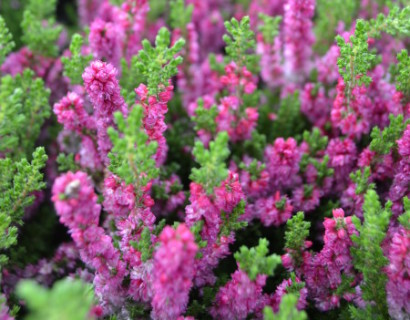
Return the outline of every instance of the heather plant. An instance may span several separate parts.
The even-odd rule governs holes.
[[[405,1],[245,0],[198,1],[188,0],[18,0],[0,2],[0,319],[227,319],[409,319],[410,273],[408,263],[410,256],[410,82],[409,62],[410,8]]]

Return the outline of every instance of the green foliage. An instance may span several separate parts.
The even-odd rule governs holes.
[[[274,39],[279,33],[279,26],[282,20],[282,16],[278,16],[272,17],[261,13],[259,14],[259,18],[264,23],[258,26],[258,30],[261,32],[265,43],[268,43],[273,44]]]
[[[43,147],[38,147],[33,154],[31,164],[24,158],[19,161],[14,161],[9,158],[0,159],[0,250],[4,250],[15,244],[17,240],[17,229],[15,225],[22,225],[22,218],[24,214],[24,209],[33,203],[34,199],[33,192],[44,188],[43,175],[41,171],[48,159]],[[8,261],[6,255],[0,255],[0,266]]]
[[[206,247],[208,241],[202,240],[201,233],[204,223],[204,221],[202,220],[200,220],[194,224],[190,229],[195,238],[195,241],[199,248],[203,248]],[[196,258],[200,258],[202,257],[202,253],[198,251]]]
[[[279,109],[277,113],[277,119],[273,123],[272,129],[273,133],[273,138],[280,137],[287,138],[292,136],[296,136],[304,131],[306,122],[300,111],[300,107],[299,92],[297,91],[293,94],[289,94],[288,96],[281,100]]]
[[[174,29],[178,28],[181,29],[185,29],[187,24],[191,21],[191,18],[194,6],[191,4],[186,7],[185,5],[185,1],[183,0],[172,0],[170,3],[170,26]]]
[[[387,16],[381,13],[377,17],[376,19],[370,21],[370,29],[369,36],[374,37],[380,37],[381,33],[384,32],[389,34],[393,36],[399,36],[410,37],[410,6],[407,6],[402,9],[398,6],[393,6],[390,10]]]
[[[209,150],[206,149],[201,141],[197,140],[194,146],[193,152],[196,162],[198,162],[200,166],[199,168],[192,168],[190,179],[195,182],[201,184],[205,189],[208,194],[212,193],[213,188],[219,185],[222,180],[226,179],[228,172],[225,161],[228,157],[230,153],[228,146],[228,142],[229,138],[227,132],[219,132],[215,139],[209,143]]]
[[[6,25],[6,24],[2,16],[0,16],[0,65],[2,64],[4,60],[8,53],[12,51],[12,50],[15,45],[13,41],[12,36]]]
[[[343,21],[346,26],[350,26],[354,18],[359,7],[359,1],[355,0],[317,0],[316,5],[316,16],[314,30],[317,39],[319,39],[315,46],[317,51],[323,55],[334,41],[334,30],[336,30],[339,21]]]
[[[307,315],[305,311],[298,311],[296,307],[298,300],[298,295],[289,293],[283,296],[280,304],[278,313],[274,314],[270,306],[265,306],[264,311],[263,309],[264,315],[264,320],[303,320],[307,319]]]
[[[142,128],[142,123],[143,111],[141,106],[137,105],[131,111],[127,119],[124,118],[121,112],[116,112],[114,115],[118,131],[111,127],[107,131],[114,146],[108,156],[110,160],[109,170],[124,180],[126,184],[134,184],[137,198],[141,197],[141,187],[143,187],[151,180],[159,176],[159,170],[156,166],[155,160],[151,157],[156,153],[157,145],[155,141],[148,143],[148,137]]]
[[[70,171],[74,172],[78,170],[80,168],[79,167],[75,162],[73,153],[68,154],[60,153],[57,157],[56,161],[57,161],[58,166],[58,170],[61,172],[65,172]]]
[[[154,248],[153,248],[151,240],[151,235],[150,231],[148,227],[145,227],[141,233],[141,237],[139,241],[130,241],[130,244],[141,253],[141,259],[144,263],[145,262],[151,258],[153,253]]]
[[[82,55],[81,50],[84,40],[82,36],[78,34],[74,34],[72,37],[70,47],[71,57],[62,57],[61,60],[64,66],[64,75],[70,78],[71,84],[82,84],[83,80],[82,79],[82,74],[87,65],[88,66],[92,59],[92,55],[90,54],[86,55]]]
[[[223,36],[223,39],[226,44],[225,50],[227,54],[230,61],[234,61],[239,67],[246,66],[251,72],[256,71],[257,65],[257,55],[249,53],[254,51],[256,46],[255,36],[253,32],[250,27],[250,21],[249,16],[244,16],[240,22],[234,18],[229,21],[225,21],[225,27],[228,33]]]
[[[400,114],[397,116],[391,115],[389,116],[390,122],[389,126],[384,128],[381,133],[378,127],[373,128],[370,137],[371,135],[372,140],[370,144],[370,149],[375,152],[381,155],[388,154],[393,148],[397,148],[396,140],[400,139],[407,124],[410,123],[410,120],[404,121],[402,116],[404,115]]]
[[[197,101],[198,106],[195,110],[195,114],[196,115],[191,118],[195,125],[194,129],[197,131],[203,129],[210,133],[215,134],[216,130],[216,123],[215,119],[218,114],[217,106],[216,105],[210,106],[212,107],[208,109],[204,108],[204,103],[202,98],[201,98]]]
[[[44,56],[50,56],[55,57],[58,53],[58,47],[56,43],[62,30],[62,26],[55,26],[55,20],[56,0],[30,0],[25,9],[21,26],[23,31],[22,41],[34,52]]]
[[[404,213],[399,216],[398,220],[403,227],[404,227],[408,230],[410,230],[410,200],[408,197],[404,197],[403,199]]]
[[[326,147],[328,143],[328,137],[324,135],[322,136],[321,132],[320,131],[317,127],[314,127],[311,132],[307,131],[307,130],[303,132],[303,140],[308,144],[309,148],[309,154],[312,156],[316,156],[318,152],[324,150]]]
[[[337,44],[340,49],[340,56],[338,59],[339,72],[344,80],[346,87],[348,99],[350,98],[351,90],[357,85],[363,85],[361,84],[369,85],[371,81],[371,77],[367,76],[367,72],[371,67],[375,59],[375,55],[369,52],[368,47],[368,34],[370,27],[368,22],[359,19],[356,23],[355,33],[350,38],[350,43],[345,41],[343,37],[339,36],[336,37]]]
[[[182,39],[177,40],[173,46],[169,48],[170,42],[170,33],[167,28],[163,27],[159,31],[156,37],[155,44],[155,49],[146,38],[142,41],[143,49],[138,52],[138,60],[134,62],[136,68],[145,78],[150,95],[157,95],[163,88],[163,87],[168,85],[168,80],[178,72],[177,66],[182,63],[182,57],[176,56],[185,44],[185,40],[181,38]]]
[[[370,169],[371,168],[367,166],[362,170],[360,169],[355,172],[350,173],[350,179],[356,184],[356,188],[355,193],[359,195],[360,194],[365,194],[369,189],[373,189],[375,188],[375,184],[373,183],[369,183],[369,179],[371,174]]]
[[[285,249],[292,251],[292,257],[296,263],[300,263],[299,259],[301,258],[300,254],[301,248],[304,248],[304,243],[306,239],[309,235],[309,231],[311,224],[310,222],[304,220],[304,212],[299,212],[286,222],[285,240]]]
[[[276,267],[281,263],[281,259],[279,255],[274,254],[267,256],[269,252],[269,242],[265,238],[261,238],[257,247],[254,247],[250,249],[245,246],[241,246],[240,250],[234,254],[234,256],[239,265],[240,269],[246,272],[251,280],[255,280],[258,275],[263,275],[272,276]]]
[[[1,78],[0,89],[0,153],[4,153],[13,159],[19,159],[22,157],[29,157],[34,149],[35,141],[40,133],[41,127],[45,119],[49,117],[50,113],[49,99],[50,91],[45,88],[43,80],[39,78],[34,78],[34,73],[30,70],[25,70],[22,74],[18,74],[14,78],[8,75]]]
[[[409,58],[407,50],[403,49],[399,54],[398,52],[397,59],[398,61],[396,73],[397,90],[401,91],[403,93],[404,97],[407,101],[410,99],[410,58]]]
[[[381,244],[385,237],[391,214],[391,208],[392,204],[389,200],[383,209],[378,196],[375,190],[368,190],[365,196],[363,207],[364,217],[363,224],[357,216],[352,216],[352,220],[355,226],[358,231],[359,235],[352,235],[352,240],[354,245],[351,249],[354,267],[362,273],[363,277],[361,285],[362,296],[363,300],[369,303],[366,309],[353,311],[353,313],[371,314],[371,319],[387,319],[388,317],[385,288],[387,280],[387,275],[383,272],[383,268],[388,264],[388,260],[383,254]]]
[[[17,295],[26,302],[29,312],[25,319],[30,320],[42,320],[46,319],[51,320],[82,320],[87,319],[93,303],[94,297],[92,286],[77,279],[74,280],[66,278],[55,283],[52,289],[46,289],[32,280],[24,280],[19,283],[17,287]]]
[[[253,181],[257,180],[260,176],[261,172],[266,168],[266,164],[263,163],[261,164],[260,165],[256,159],[254,159],[247,165],[242,162],[239,165],[240,169],[248,171]]]
[[[128,64],[127,60],[123,58],[121,60],[121,72],[122,70],[121,76],[119,80],[122,94],[125,98],[127,104],[130,105],[134,104],[136,96],[135,90],[140,84],[144,82],[145,78],[139,71],[138,66],[137,68],[138,62],[138,56],[134,55],[131,59],[130,63]]]
[[[245,221],[239,221],[240,216],[244,214],[245,212],[245,206],[246,204],[244,200],[241,200],[237,206],[235,207],[231,213],[226,213],[222,210],[221,216],[223,223],[220,231],[219,236],[227,236],[233,232],[243,228],[247,226],[247,222]]]

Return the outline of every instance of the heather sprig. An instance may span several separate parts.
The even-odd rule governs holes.
[[[43,189],[46,185],[43,181],[43,175],[41,171],[45,165],[47,160],[47,156],[43,147],[39,147],[33,152],[31,163],[24,158],[18,161],[8,158],[0,159],[0,248],[4,250],[15,244],[17,240],[17,229],[16,225],[21,225],[24,209],[31,205],[35,199],[33,192]],[[0,255],[0,266],[7,261],[6,255]]]
[[[19,283],[17,289],[18,296],[25,301],[30,313],[25,319],[32,320],[51,319],[49,320],[65,319],[80,320],[88,318],[94,302],[94,294],[91,284],[86,283],[81,280],[66,278],[55,283],[51,289],[45,288],[32,280],[24,280]]]
[[[258,29],[261,33],[263,37],[265,43],[269,43],[272,44],[274,40],[274,39],[279,33],[279,26],[282,20],[282,17],[280,16],[271,17],[271,16],[260,13],[259,18],[262,22],[258,27]]]
[[[328,143],[328,137],[324,135],[321,134],[320,130],[316,127],[315,127],[310,131],[305,130],[303,133],[303,139],[309,146],[309,154],[312,156],[316,156],[317,153],[325,149]]]
[[[355,191],[357,195],[361,194],[365,194],[369,189],[373,189],[375,188],[375,184],[373,183],[369,183],[369,179],[371,174],[370,169],[371,168],[367,166],[366,168],[360,169],[355,172],[350,173],[350,178],[356,185],[356,189]]]
[[[346,85],[348,100],[352,90],[355,86],[364,84],[369,85],[372,79],[366,74],[371,67],[375,59],[375,55],[368,50],[368,34],[370,27],[368,22],[359,19],[357,20],[354,34],[350,38],[350,42],[346,42],[340,35],[335,38],[340,49],[340,56],[337,63],[339,67],[339,72],[343,78]]]
[[[70,47],[69,47],[71,55],[70,57],[62,57],[61,60],[64,66],[64,75],[70,78],[71,84],[82,84],[83,80],[82,79],[82,74],[87,65],[88,66],[92,59],[92,54],[84,55],[81,52],[84,39],[80,34],[74,34],[72,37]]]
[[[228,172],[225,161],[228,157],[230,153],[228,146],[228,136],[227,132],[219,132],[215,139],[209,143],[209,149],[207,150],[201,141],[197,140],[194,147],[193,152],[196,162],[201,166],[198,168],[192,168],[190,179],[204,186],[206,191],[210,194],[214,187],[218,186],[222,180],[224,180],[227,176]]]
[[[245,212],[245,206],[246,204],[244,200],[241,200],[237,206],[229,213],[227,213],[223,211],[221,212],[221,216],[223,223],[223,224],[220,231],[220,236],[229,236],[231,233],[241,229],[247,226],[249,224],[245,221],[239,221],[239,219]]]
[[[44,81],[40,78],[35,78],[33,71],[27,69],[21,74],[16,75],[14,78],[8,75],[1,78],[0,89],[0,98],[1,102],[0,109],[0,146],[0,152],[5,153],[10,157],[14,159],[20,159],[22,156],[29,157],[34,149],[35,142],[40,133],[43,122],[50,116],[50,108],[48,100],[50,94],[50,90],[45,88]]]
[[[21,26],[22,26],[23,33],[22,40],[32,51],[44,56],[50,56],[55,57],[58,53],[58,47],[56,42],[59,37],[63,27],[55,25],[55,20],[56,0],[30,0],[25,9]]]
[[[363,205],[364,219],[363,224],[358,217],[353,216],[352,220],[359,234],[351,236],[354,245],[351,249],[354,267],[363,274],[363,279],[361,285],[362,297],[367,304],[365,309],[358,309],[352,306],[350,308],[352,315],[364,315],[369,316],[374,319],[386,319],[388,316],[385,287],[387,282],[387,276],[382,270],[388,264],[388,260],[383,254],[381,244],[385,237],[391,214],[391,201],[387,202],[383,209],[376,191],[369,189],[365,195]]]
[[[124,118],[121,112],[116,112],[114,115],[118,131],[111,127],[108,130],[108,134],[113,144],[113,148],[108,156],[110,160],[109,170],[124,180],[127,185],[133,183],[137,191],[141,190],[151,180],[159,176],[159,170],[155,164],[155,160],[152,158],[156,151],[157,145],[156,141],[148,143],[148,137],[142,128],[142,122],[143,112],[141,106],[136,105],[131,111],[127,119]]]
[[[263,275],[272,276],[276,268],[281,262],[280,256],[274,254],[268,255],[269,251],[269,241],[264,238],[260,238],[258,246],[250,248],[242,246],[239,251],[234,254],[235,259],[239,265],[240,269],[246,272],[251,280],[255,280],[258,275]]]
[[[296,306],[299,298],[297,294],[289,293],[283,296],[280,304],[278,313],[274,313],[271,307],[267,306],[263,309],[264,315],[264,320],[286,320],[290,319],[295,320],[303,320],[307,319],[307,315],[305,311],[301,311],[297,310]]]
[[[198,103],[197,101],[198,106],[195,110],[195,115],[191,118],[195,125],[194,129],[197,131],[202,130],[200,129],[205,130],[213,134],[216,132],[216,128],[217,124],[216,124],[215,120],[218,114],[217,106],[215,105],[212,106],[208,109],[204,108],[204,104],[203,99],[198,99]]]
[[[317,39],[321,39],[315,45],[317,51],[321,53],[325,53],[329,45],[331,45],[334,40],[334,31],[340,21],[344,22],[346,26],[350,26],[353,19],[356,15],[359,5],[358,1],[354,0],[335,0],[331,1],[323,0],[316,0],[317,16],[315,20],[315,25],[314,30]],[[334,10],[333,8],[339,8],[338,10]]]
[[[146,81],[144,81],[147,85],[149,91],[149,95],[156,95],[164,89],[161,87],[168,86],[168,80],[178,72],[177,66],[182,63],[182,57],[176,56],[185,44],[185,40],[181,38],[176,41],[173,46],[169,47],[171,39],[169,30],[164,27],[159,30],[155,40],[155,47],[153,47],[147,39],[142,40],[143,49],[139,51],[138,58],[135,62],[135,66],[140,73],[145,77]]]
[[[404,121],[402,113],[396,116],[392,115],[389,116],[390,122],[389,126],[385,127],[381,132],[379,127],[374,127],[370,135],[372,139],[370,145],[370,149],[375,152],[381,155],[388,154],[392,149],[397,149],[397,145],[396,141],[401,137],[403,132],[410,120]]]
[[[175,28],[184,29],[186,26],[191,20],[192,14],[194,7],[192,4],[186,6],[184,0],[174,0],[170,2],[170,26],[175,29]]]
[[[387,15],[380,13],[375,20],[370,20],[370,24],[369,37],[380,37],[381,33],[385,32],[393,36],[399,36],[408,37],[410,34],[410,6],[406,6],[402,9],[397,5],[392,7]]]
[[[6,25],[6,23],[2,16],[0,16],[0,65],[2,64],[5,58],[10,51],[14,48],[15,44],[13,41],[13,38],[11,34]]]
[[[397,72],[396,81],[397,85],[397,89],[403,93],[404,98],[405,102],[409,100],[410,92],[410,58],[409,58],[407,50],[403,49],[402,51],[397,54],[397,58],[398,62],[396,72]]]
[[[399,216],[398,220],[402,226],[406,228],[408,230],[410,230],[410,200],[408,197],[404,197],[403,199],[404,213]]]
[[[246,16],[239,21],[234,18],[229,21],[225,21],[225,27],[228,34],[223,35],[223,40],[225,41],[226,45],[225,49],[229,59],[234,62],[240,67],[246,66],[248,70],[255,71],[257,59],[257,55],[253,54],[256,44],[255,37],[254,33],[250,27],[250,18]]]

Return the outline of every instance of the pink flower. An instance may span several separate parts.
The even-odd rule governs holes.
[[[290,203],[289,199],[285,196],[281,198],[279,191],[277,191],[274,196],[265,199],[263,198],[256,201],[256,206],[258,214],[263,225],[268,226],[274,225],[275,226],[279,226],[287,221],[292,215],[293,207]]]
[[[221,182],[221,186],[214,189],[215,199],[215,204],[218,209],[223,211],[227,213],[231,213],[233,209],[237,206],[242,199],[246,199],[238,179],[238,175],[230,171],[229,172],[227,179]]]
[[[53,110],[57,117],[58,122],[62,124],[66,130],[71,130],[80,132],[83,127],[92,129],[94,126],[94,124],[85,110],[83,105],[83,101],[79,95],[74,92],[70,92],[57,103],[55,104]]]
[[[388,282],[386,286],[387,296],[387,300],[389,308],[389,313],[392,318],[397,319],[404,319],[410,312],[410,252],[410,230],[406,230],[404,227],[400,226],[396,232],[394,232],[388,251],[389,264],[386,271],[388,276]]]
[[[154,269],[153,290],[154,294],[152,302],[153,309],[152,314],[153,319],[175,319],[185,311],[188,303],[190,290],[193,284],[193,278],[195,274],[194,262],[196,253],[198,248],[194,240],[194,236],[184,224],[180,224],[175,231],[171,226],[166,226],[160,235],[159,239],[160,245],[154,255]]]
[[[243,270],[238,270],[232,274],[232,278],[225,286],[220,288],[215,298],[215,300],[210,312],[215,319],[246,319],[249,314],[260,312],[264,305],[263,292],[263,287],[266,282],[266,275],[258,275],[255,281],[250,280],[247,274]]]
[[[292,279],[285,279],[277,288],[274,294],[271,298],[270,306],[271,305],[275,313],[279,311],[279,307],[283,296],[288,293],[288,289],[293,283]],[[297,308],[298,310],[302,310],[306,308],[307,304],[307,298],[308,292],[306,288],[305,287],[300,290],[299,295],[299,299],[297,304]],[[295,280],[296,283],[301,283],[300,279],[296,277]]]

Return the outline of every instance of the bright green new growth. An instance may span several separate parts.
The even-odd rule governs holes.
[[[410,230],[410,200],[408,197],[404,197],[403,199],[404,213],[399,216],[398,220],[402,226],[406,228],[408,230]]]
[[[246,221],[239,221],[240,216],[244,214],[245,212],[245,206],[246,204],[244,200],[241,200],[237,206],[233,209],[231,213],[227,213],[223,211],[221,213],[222,222],[223,222],[221,229],[219,233],[219,240],[221,236],[229,236],[231,233],[243,228],[247,226],[248,225]]]
[[[213,188],[219,185],[222,180],[226,179],[228,172],[225,161],[228,157],[230,153],[228,146],[228,142],[229,138],[227,132],[219,132],[214,141],[209,142],[209,150],[205,149],[204,145],[201,141],[197,140],[194,146],[193,152],[196,162],[198,162],[200,166],[199,168],[192,168],[190,179],[195,182],[203,186],[208,194],[212,193]]]
[[[397,90],[401,91],[403,93],[405,101],[409,101],[410,97],[410,58],[409,58],[407,50],[403,49],[397,56],[398,63],[396,72],[397,72],[396,80],[397,84]]]
[[[8,75],[1,78],[0,89],[0,153],[5,153],[13,159],[19,159],[23,157],[29,157],[34,149],[35,141],[40,133],[41,126],[50,113],[49,99],[50,91],[45,88],[43,80],[39,78],[34,78],[34,72],[27,69],[21,74],[16,75],[14,78]]]
[[[260,176],[261,172],[266,168],[266,164],[263,163],[261,164],[258,163],[257,159],[253,159],[252,162],[249,163],[249,165],[247,165],[243,162],[242,161],[239,165],[239,168],[246,171],[250,173],[251,178],[253,181],[257,180]]]
[[[169,49],[170,41],[170,33],[167,28],[163,27],[159,31],[155,41],[155,48],[151,46],[150,42],[146,39],[142,40],[143,49],[138,52],[138,58],[135,62],[136,69],[144,76],[150,95],[156,95],[164,89],[168,84],[168,80],[178,72],[177,66],[182,63],[182,57],[176,56],[185,44],[185,40],[181,38],[171,47]]]
[[[345,22],[345,26],[350,26],[356,15],[357,10],[359,7],[359,2],[356,0],[316,0],[316,17],[314,27],[314,31],[317,39],[321,39],[315,45],[317,51],[322,54],[326,53],[329,47],[334,42],[334,31],[337,27],[337,24],[341,21]]]
[[[309,148],[309,152],[311,156],[316,156],[317,153],[325,149],[328,143],[328,137],[324,135],[321,134],[320,130],[316,127],[314,127],[311,132],[310,132],[306,130],[303,132],[303,140],[308,144]]]
[[[89,64],[92,59],[93,58],[91,54],[87,55],[82,55],[81,50],[84,40],[82,36],[78,34],[73,34],[70,46],[71,57],[62,57],[61,60],[64,66],[64,75],[70,79],[71,84],[82,84],[83,80],[82,79],[82,74],[84,70]]]
[[[258,26],[258,30],[261,32],[265,43],[270,43],[271,45],[274,41],[274,39],[279,33],[279,26],[282,20],[282,16],[278,16],[272,17],[261,13],[259,14],[259,18],[264,23]]]
[[[248,70],[253,72],[257,66],[257,55],[249,53],[254,52],[256,45],[255,36],[253,32],[250,27],[250,20],[249,16],[244,16],[240,22],[234,18],[231,19],[231,21],[226,21],[224,25],[228,33],[223,36],[223,39],[226,44],[225,49],[228,57],[230,61],[234,61],[239,67],[246,66]]]
[[[293,258],[298,265],[299,261],[301,250],[304,246],[305,240],[309,235],[309,231],[311,224],[310,222],[304,220],[304,212],[299,212],[286,222],[285,240],[285,248],[291,252]]]
[[[216,132],[216,123],[215,119],[218,114],[217,106],[215,105],[208,109],[204,108],[204,103],[202,98],[199,98],[197,104],[198,105],[195,110],[195,114],[196,115],[191,118],[195,125],[194,129],[197,131],[203,129],[213,134]]]
[[[151,236],[150,230],[146,227],[142,231],[140,240],[138,241],[130,241],[130,244],[141,253],[141,259],[144,263],[145,262],[151,258],[153,253],[154,248],[152,247]]]
[[[362,273],[363,277],[361,285],[362,297],[364,301],[368,302],[367,307],[363,309],[350,308],[352,315],[361,315],[359,318],[378,319],[387,319],[388,317],[385,288],[387,280],[387,275],[383,272],[383,268],[388,264],[388,260],[383,254],[381,244],[385,237],[387,228],[390,220],[392,203],[390,201],[386,203],[385,208],[382,208],[378,195],[375,190],[368,190],[365,195],[363,207],[364,219],[363,224],[357,216],[352,216],[352,220],[359,234],[359,235],[352,235],[352,240],[354,244],[351,248],[351,255],[352,253],[354,267]]]
[[[355,172],[350,173],[350,179],[356,184],[356,188],[355,192],[357,195],[361,194],[365,194],[369,189],[373,189],[375,188],[375,184],[373,183],[369,183],[369,179],[371,174],[370,167],[366,166],[363,170],[360,169]]]
[[[15,45],[13,41],[12,36],[5,22],[1,15],[0,17],[0,65],[2,64],[5,58],[9,52],[11,52]]]
[[[19,283],[17,287],[17,295],[26,302],[29,312],[25,319],[30,320],[83,320],[89,318],[89,313],[93,305],[94,297],[92,285],[84,283],[80,280],[66,278],[55,283],[52,289],[48,289],[43,287],[32,280],[24,280]]]
[[[156,153],[157,145],[155,141],[148,143],[148,137],[142,128],[142,123],[143,111],[141,105],[136,105],[131,111],[127,119],[124,118],[121,112],[114,113],[115,121],[119,130],[110,127],[107,131],[109,136],[114,146],[108,156],[110,160],[109,170],[123,180],[127,185],[133,183],[136,193],[138,199],[141,195],[141,188],[145,186],[149,181],[159,176],[159,171],[152,156]]]
[[[22,41],[34,52],[44,56],[50,56],[55,57],[58,53],[58,47],[56,42],[59,37],[62,30],[62,26],[55,26],[55,20],[56,0],[30,0],[25,9],[21,26],[23,31]]]
[[[384,32],[389,34],[393,36],[399,36],[410,37],[410,6],[407,6],[402,9],[398,6],[393,6],[390,10],[387,16],[381,13],[377,17],[376,19],[370,21],[370,28],[369,37],[380,37],[381,33]]]
[[[298,295],[289,293],[283,296],[280,304],[278,313],[274,314],[272,308],[266,305],[263,311],[264,313],[264,320],[303,320],[307,319],[307,315],[305,311],[298,311],[296,307],[298,300]]]
[[[356,24],[355,34],[350,37],[350,43],[346,42],[343,37],[339,36],[336,37],[337,44],[340,49],[340,56],[338,59],[339,72],[343,78],[346,86],[348,99],[350,97],[351,91],[355,86],[364,84],[369,85],[371,81],[371,77],[367,76],[367,72],[371,67],[375,59],[375,55],[369,52],[368,47],[368,33],[370,29],[369,23],[359,19]]]
[[[192,14],[194,8],[192,4],[191,4],[186,7],[185,5],[185,1],[183,0],[174,0],[170,2],[170,26],[174,29],[185,29],[187,24],[191,22],[191,18]]]
[[[402,116],[404,115],[400,114],[397,116],[391,115],[389,116],[390,122],[389,126],[384,128],[381,133],[379,127],[374,127],[370,135],[372,139],[370,146],[370,150],[374,151],[381,155],[389,153],[392,149],[392,148],[396,149],[397,145],[396,141],[401,138],[402,134],[410,120],[404,121]]]
[[[288,96],[281,100],[279,109],[277,113],[277,119],[273,123],[272,128],[273,138],[280,137],[286,138],[290,137],[295,136],[300,133],[301,134],[304,130],[305,122],[300,111],[300,105],[299,92],[295,91],[293,94],[289,94]]]
[[[240,269],[246,272],[251,280],[255,280],[258,275],[263,275],[272,276],[276,267],[281,263],[281,259],[279,255],[274,254],[267,256],[269,252],[268,245],[269,247],[269,242],[265,238],[261,238],[257,247],[254,247],[250,249],[245,246],[241,246],[240,250],[234,254],[235,259],[239,265]]]
[[[14,161],[10,158],[0,159],[0,250],[2,251],[9,248],[17,242],[17,229],[14,225],[21,225],[24,213],[24,209],[32,204],[35,198],[32,194],[36,191],[43,189],[46,185],[43,181],[43,175],[40,170],[46,165],[47,157],[43,147],[38,147],[32,155],[32,160],[30,164],[25,157],[19,161]],[[0,266],[7,262],[7,257],[4,255],[0,255]]]

